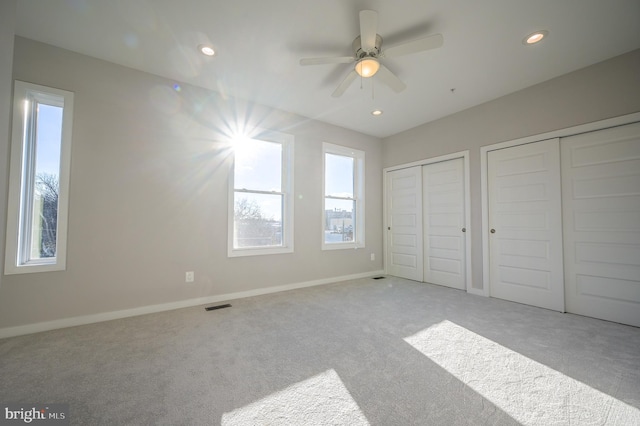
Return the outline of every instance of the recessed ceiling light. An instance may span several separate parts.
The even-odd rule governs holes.
[[[202,44],[198,46],[198,50],[203,54],[207,56],[213,56],[215,55],[215,51],[211,46]]]
[[[522,40],[523,44],[527,45],[531,45],[539,43],[542,40],[548,35],[548,31],[544,30],[540,31],[538,31],[528,35]]]
[[[374,110],[370,113],[375,116],[379,116],[383,114],[383,111],[381,110]]]

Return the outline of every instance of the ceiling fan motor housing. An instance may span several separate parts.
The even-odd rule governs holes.
[[[361,59],[365,57],[370,57],[377,58],[381,51],[381,47],[383,39],[380,35],[376,34],[375,47],[371,51],[367,52],[362,49],[361,42],[361,37],[359,36],[353,41],[352,46],[355,53],[355,57],[358,59]]]

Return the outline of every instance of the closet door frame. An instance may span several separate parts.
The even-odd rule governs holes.
[[[491,151],[537,142],[549,139],[566,137],[588,132],[595,131],[640,121],[640,112],[626,115],[585,124],[527,137],[499,143],[484,146],[480,148],[481,172],[482,227],[481,231],[482,239],[482,254],[483,278],[482,289],[476,293],[489,297],[490,270],[489,233],[489,210],[488,187],[488,153]]]
[[[463,159],[463,164],[465,193],[464,197],[466,230],[465,235],[465,257],[466,291],[472,294],[482,295],[482,289],[475,289],[472,284],[472,272],[471,267],[472,263],[471,252],[471,237],[472,233],[471,224],[471,211],[469,150],[458,152],[421,160],[414,162],[388,167],[383,169],[384,177],[383,198],[386,204],[387,195],[386,180],[386,173],[407,168],[418,166],[423,166],[435,163],[456,159]],[[387,207],[385,203],[383,210],[383,222],[384,226],[383,237],[383,243],[385,256],[384,263],[386,273],[388,264],[386,260],[388,239],[387,224]]]

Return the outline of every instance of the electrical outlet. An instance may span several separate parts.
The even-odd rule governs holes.
[[[185,282],[189,283],[194,282],[194,271],[187,271],[185,274]]]
[[[375,261],[375,253],[371,253],[370,256],[371,261]]]

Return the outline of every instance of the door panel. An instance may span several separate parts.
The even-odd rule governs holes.
[[[553,139],[488,152],[489,225],[492,231],[489,235],[489,271],[491,296],[564,312],[564,299],[560,175],[559,140]]]
[[[421,167],[418,166],[386,173],[387,237],[386,269],[388,274],[418,281],[422,281],[423,272],[422,259],[423,246],[422,231],[422,190]]]
[[[466,256],[465,235],[463,231],[465,227],[465,203],[464,162],[461,158],[425,165],[422,169],[424,195],[423,200],[424,234],[424,281],[435,284],[461,289],[466,289]]]
[[[630,125],[597,131],[565,138],[561,142],[563,191],[563,207],[565,258],[565,274],[567,311],[631,325],[640,326],[640,122]]]

